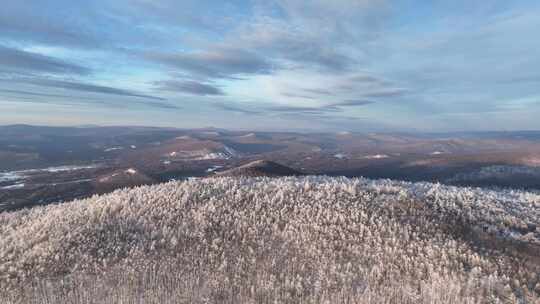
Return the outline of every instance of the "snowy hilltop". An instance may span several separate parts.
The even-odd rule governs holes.
[[[215,177],[119,190],[109,194],[71,202],[0,214],[0,303],[54,303],[278,303],[538,303],[540,299],[540,194],[532,192],[505,190],[497,191],[447,186],[437,184],[308,176],[275,178]]]

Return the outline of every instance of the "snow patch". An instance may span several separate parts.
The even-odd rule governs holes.
[[[197,160],[208,160],[223,159],[227,159],[231,158],[231,156],[225,153],[221,152],[212,152],[214,153],[209,153],[196,158],[194,159]]]
[[[125,173],[130,174],[128,175],[133,175],[137,173],[137,170],[133,169],[134,168],[130,168],[126,170],[125,169]]]
[[[438,155],[445,154],[448,152],[439,151],[435,151],[429,154],[432,155]]]
[[[363,158],[370,159],[384,159],[389,157],[388,155],[384,154],[377,154],[373,155],[368,155]]]
[[[237,137],[240,138],[245,138],[254,137],[257,135],[254,133],[250,133],[243,135]]]
[[[51,167],[43,169],[37,169],[27,170],[28,172],[32,171],[36,172],[41,171],[52,172],[50,173],[62,172],[78,170],[91,169],[96,168],[99,166],[97,165],[89,165],[85,166],[65,166]]]
[[[342,153],[338,153],[334,155],[335,158],[340,159],[345,159],[346,157],[346,155]]]
[[[23,172],[19,171],[13,171],[9,172],[0,172],[0,182],[9,182],[16,181],[22,179],[26,178],[25,177],[25,176],[20,174]]]
[[[25,184],[23,183],[19,183],[21,184],[16,184],[8,186],[2,187],[0,189],[7,190],[11,190],[24,188]]]
[[[226,152],[232,157],[237,157],[238,155],[238,153],[233,149],[227,146],[224,146],[224,148],[225,152]]]
[[[125,148],[121,147],[110,147],[112,148],[108,148],[103,151],[105,152],[109,152],[117,150],[121,150]]]
[[[222,168],[224,167],[219,165],[215,165],[211,167],[206,170],[206,172],[209,172],[210,173]]]
[[[50,167],[39,169],[33,169],[13,171],[0,172],[0,182],[11,182],[21,180],[27,179],[30,175],[38,174],[43,172],[54,173],[70,171],[79,170],[98,168],[98,165],[74,166],[67,165],[65,166]]]
[[[233,149],[224,145],[223,151],[212,151],[208,149],[197,150],[193,151],[175,151],[168,154],[169,157],[176,157],[191,160],[214,160],[221,159],[226,160],[238,156],[238,153]]]

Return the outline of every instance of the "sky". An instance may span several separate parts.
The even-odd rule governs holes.
[[[409,131],[430,132],[540,129],[540,1],[448,0],[348,0],[245,0],[224,1],[184,0],[103,0],[85,1],[57,0],[31,1],[5,1],[0,12],[0,124],[75,125],[138,125],[188,128],[215,127],[233,129],[311,131]]]

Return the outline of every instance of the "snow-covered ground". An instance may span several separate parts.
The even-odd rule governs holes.
[[[215,171],[220,169],[224,167],[220,165],[215,165],[213,166],[212,166],[205,171],[210,173],[212,172],[216,172]]]
[[[224,159],[228,159],[232,157],[228,154],[223,152],[211,152],[199,156],[193,159],[198,160],[209,160]]]
[[[247,138],[256,137],[256,134],[254,133],[249,133],[242,135],[238,136],[238,138]]]
[[[237,157],[238,153],[233,149],[225,145],[222,150],[213,150],[207,149],[184,151],[173,151],[165,155],[170,158],[192,160],[225,160]]]
[[[25,184],[23,183],[20,183],[11,185],[8,186],[0,187],[0,189],[7,190],[21,189],[24,188]]]
[[[344,159],[348,157],[344,154],[342,153],[336,153],[338,154],[334,154],[334,157],[338,159]]]
[[[137,173],[137,170],[133,168],[128,168],[126,171],[125,169],[125,173],[131,175],[133,175]]]
[[[193,138],[187,135],[183,135],[185,136],[179,136],[174,139],[185,140],[191,139]]]
[[[435,152],[431,152],[430,155],[440,155],[445,154],[448,152],[438,151],[433,151]]]
[[[122,150],[125,148],[121,147],[112,147],[104,149],[104,152],[109,152],[118,150]]]
[[[384,154],[376,154],[374,155],[368,155],[364,156],[364,158],[369,159],[384,159],[389,157],[388,155]]]
[[[237,157],[238,155],[238,154],[235,150],[230,147],[226,146],[223,147],[226,153],[231,157]]]
[[[10,182],[20,180],[24,178],[22,174],[23,174],[23,171],[10,171],[8,172],[0,172],[0,182]]]
[[[29,177],[29,176],[45,172],[52,173],[64,172],[69,171],[91,169],[97,168],[100,166],[96,164],[88,165],[77,166],[71,165],[51,167],[44,168],[38,169],[33,169],[14,171],[8,171],[0,172],[0,182],[11,182],[23,180]]]

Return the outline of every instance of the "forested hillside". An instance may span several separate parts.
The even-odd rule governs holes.
[[[110,194],[72,202],[0,214],[0,302],[5,303],[538,303],[540,294],[540,195],[535,192],[482,190],[478,188],[462,188],[426,183],[410,183],[380,180],[315,177],[254,178],[216,177],[119,190]]]

